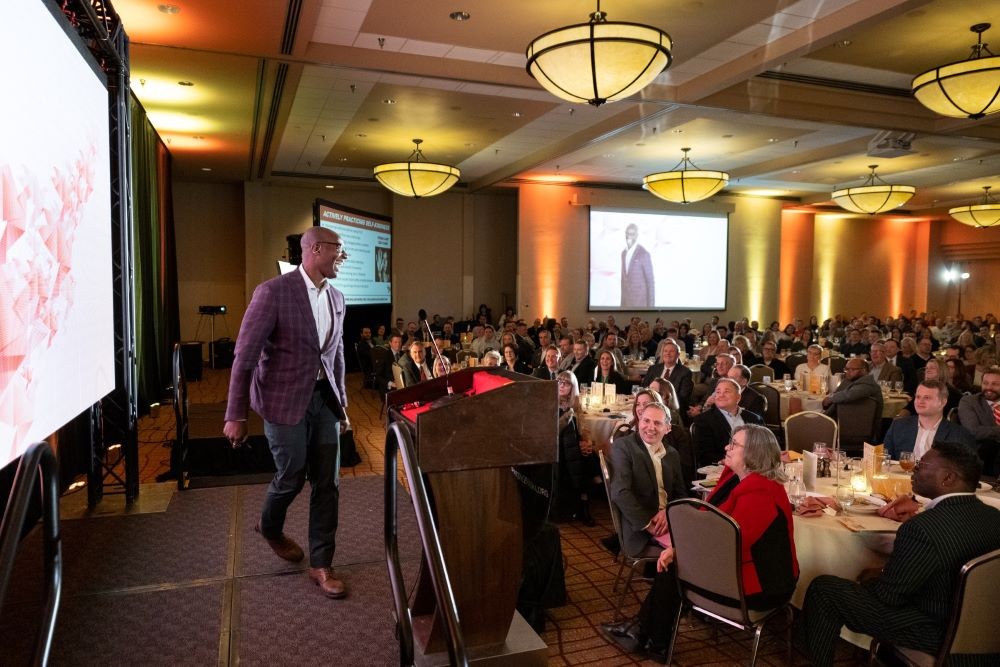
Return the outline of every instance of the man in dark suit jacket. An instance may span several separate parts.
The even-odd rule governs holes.
[[[887,362],[899,368],[903,376],[904,390],[908,393],[912,395],[916,388],[917,382],[916,369],[911,361],[899,353],[899,344],[893,339],[887,339],[884,344],[884,351]]]
[[[555,345],[551,345],[547,348],[543,349],[539,365],[533,373],[533,376],[541,379],[554,380],[560,371],[559,367],[560,355],[559,349]],[[593,382],[592,376],[587,382]]]
[[[842,627],[872,636],[879,642],[936,654],[941,644],[951,611],[958,572],[966,562],[1000,547],[1000,511],[981,502],[974,494],[981,470],[977,455],[962,444],[938,441],[913,470],[913,493],[932,499],[922,513],[914,514],[917,506],[910,496],[905,496],[879,511],[883,516],[905,521],[897,533],[892,554],[879,577],[860,583],[825,574],[813,580],[808,589],[803,609],[802,639],[813,665],[824,667],[832,664],[835,644]],[[996,665],[999,655],[987,656],[951,656],[949,665],[972,664]]]
[[[877,405],[877,416],[882,414],[883,397],[881,389],[870,374],[868,374],[868,365],[865,360],[857,357],[847,360],[844,370],[844,377],[841,383],[834,392],[825,397],[822,402],[825,414],[832,417],[836,417],[838,405],[858,402],[869,397],[876,400]]]
[[[573,358],[567,368],[573,372],[577,379],[579,385],[589,384],[593,381],[596,362],[590,354],[588,347],[585,341],[576,341],[573,346]]]
[[[297,562],[305,557],[300,547],[283,533],[287,509],[302,488],[308,471],[311,487],[309,522],[309,576],[329,598],[344,598],[347,589],[331,570],[338,518],[340,449],[339,434],[348,428],[343,341],[344,295],[326,281],[337,276],[340,265],[347,259],[339,235],[318,225],[307,230],[301,237],[302,263],[298,270],[259,284],[245,313],[236,345],[223,433],[235,445],[246,440],[248,403],[265,421],[265,431],[277,470],[268,488],[257,530],[280,558]]]
[[[963,396],[959,403],[958,412],[961,425],[968,430],[977,441],[979,448],[979,456],[983,461],[986,474],[995,474],[997,453],[1000,446],[1000,377],[1000,368],[995,367],[987,369],[982,375],[981,393]]]
[[[737,382],[740,387],[740,395],[739,406],[745,410],[755,413],[759,417],[763,418],[767,410],[767,399],[758,391],[749,385],[751,377],[750,369],[746,366],[742,364],[737,364],[730,369],[727,376]]]
[[[674,340],[665,339],[661,347],[661,360],[650,367],[644,377],[642,385],[647,387],[653,378],[664,377],[671,382],[677,395],[681,415],[685,415],[690,405],[694,387],[692,371],[679,362],[679,346]]]
[[[635,224],[629,224],[625,231],[627,248],[621,252],[621,307],[626,308],[651,309],[655,306],[655,289],[653,268],[650,254],[643,246],[637,243],[638,229]]]
[[[763,424],[762,416],[739,407],[740,389],[738,382],[729,378],[718,378],[713,396],[714,408],[702,412],[694,421],[692,428],[692,436],[699,465],[711,465],[719,462],[725,456],[725,448],[729,441],[733,427],[745,424]]]
[[[414,340],[409,343],[408,350],[408,354],[400,358],[398,364],[400,368],[403,381],[406,387],[410,387],[434,377],[429,365],[426,360],[426,350],[422,342]]]
[[[612,468],[611,472],[612,480],[611,497],[621,514],[622,532],[626,553],[637,554],[649,543],[651,538],[666,535],[665,505],[671,500],[686,497],[687,491],[682,477],[679,453],[672,447],[664,447],[662,439],[670,430],[670,414],[661,403],[649,403],[639,417],[637,432],[613,441],[611,454]],[[660,463],[660,479],[657,478],[653,463],[655,457]]]
[[[885,436],[884,443],[886,455],[895,460],[901,452],[913,452],[918,460],[930,446],[933,441],[960,442],[976,452],[976,442],[972,435],[963,427],[945,419],[944,410],[948,396],[947,384],[939,380],[927,380],[918,385],[914,398],[915,415],[893,420]]]
[[[776,350],[776,343],[768,341],[762,345],[762,359],[760,363],[770,368],[772,372],[772,381],[778,381],[782,379],[785,374],[791,374],[789,367],[780,359],[775,356]]]
[[[396,389],[392,368],[405,354],[402,348],[402,334],[395,332],[390,335],[387,347],[381,347],[373,349],[373,364],[376,381],[381,392],[385,393],[392,389]]]

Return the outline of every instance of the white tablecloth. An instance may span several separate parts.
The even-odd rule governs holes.
[[[791,392],[786,392],[781,384],[772,384],[780,393],[780,413],[782,421],[795,412],[806,411],[822,412],[822,396],[802,391],[795,390]],[[906,405],[909,401],[909,397],[905,395],[898,396],[894,395],[890,396],[883,394],[883,408],[882,417],[888,419],[895,417]],[[791,410],[791,398],[798,398],[801,403],[801,409]]]

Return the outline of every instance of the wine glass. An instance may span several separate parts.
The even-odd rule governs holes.
[[[818,458],[823,459],[828,457],[827,443],[823,442],[814,442],[813,447],[813,452]]]
[[[916,461],[913,451],[909,452],[901,452],[899,455],[899,462],[900,468],[905,472],[910,474],[915,466]]]
[[[836,493],[836,499],[843,509],[844,514],[846,515],[850,506],[853,505],[855,497],[855,492],[852,486],[848,484],[837,486]]]
[[[791,392],[793,387],[793,382],[792,378],[790,374],[784,374],[783,379],[784,387],[786,392]]]
[[[903,381],[892,381],[892,392],[898,395],[903,392]]]
[[[790,502],[794,508],[797,508],[806,496],[806,490],[802,481],[797,476],[792,478],[791,482],[789,483],[788,494]]]

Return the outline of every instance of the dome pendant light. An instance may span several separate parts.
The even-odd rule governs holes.
[[[691,149],[682,147],[683,159],[670,171],[651,174],[643,178],[643,187],[661,199],[677,203],[686,204],[703,200],[712,196],[728,184],[729,173],[699,169],[689,160],[688,153]]]
[[[861,186],[837,190],[832,193],[832,199],[841,207],[849,211],[872,215],[894,209],[904,204],[914,195],[916,190],[913,186],[899,185],[890,185],[877,176],[875,172],[878,165],[868,165],[872,172]]]
[[[460,178],[460,170],[449,165],[426,162],[420,148],[423,139],[416,138],[412,140],[416,147],[406,162],[386,163],[374,167],[374,177],[386,188],[403,196],[415,198],[428,197],[443,193],[453,186]]]
[[[987,228],[1000,224],[1000,203],[994,203],[990,201],[989,192],[992,186],[984,186],[985,195],[983,203],[953,208],[948,211],[949,215],[961,223],[977,228]]]
[[[978,35],[978,42],[973,47],[969,59],[940,66],[924,72],[913,79],[911,86],[914,95],[919,102],[934,112],[948,117],[977,119],[1000,111],[1000,56],[994,55],[982,41],[982,34],[992,26],[988,22],[971,26],[970,30]]]
[[[588,23],[576,24],[545,33],[531,42],[526,50],[528,73],[553,95],[570,102],[591,104],[597,106],[634,95],[654,80],[672,61],[672,40],[666,32],[643,24],[607,21],[607,14],[601,11],[600,0]]]

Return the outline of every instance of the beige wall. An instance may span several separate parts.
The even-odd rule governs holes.
[[[944,269],[956,266],[969,273],[970,277],[962,289],[962,309],[967,316],[989,312],[996,314],[1000,311],[1000,300],[997,287],[1000,283],[1000,227],[985,229],[976,229],[949,219],[941,224],[939,250],[936,261],[929,266],[928,283],[939,292],[939,300],[945,305],[940,307],[941,312],[954,313],[958,307],[958,288],[955,284],[945,282],[941,275]]]

